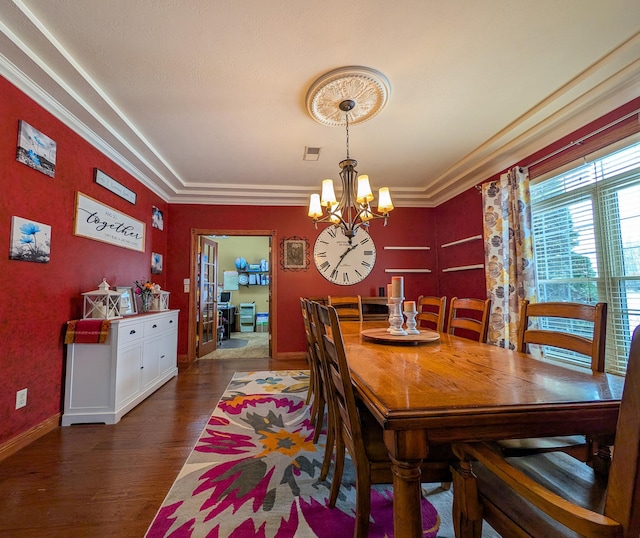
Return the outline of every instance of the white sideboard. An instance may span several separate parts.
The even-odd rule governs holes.
[[[115,424],[129,411],[178,373],[177,362],[178,309],[111,320],[107,341],[103,344],[68,344],[67,351],[64,407],[61,425],[66,426],[81,423],[96,423]]]

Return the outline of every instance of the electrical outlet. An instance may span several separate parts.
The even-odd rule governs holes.
[[[25,407],[27,404],[27,388],[17,391],[16,396],[16,404],[15,408],[18,409]]]

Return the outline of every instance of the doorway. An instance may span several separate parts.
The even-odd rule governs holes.
[[[191,240],[191,283],[189,294],[189,318],[188,351],[189,360],[243,357],[252,358],[257,354],[261,357],[274,357],[276,353],[276,340],[275,333],[277,312],[272,300],[275,295],[276,282],[272,262],[272,244],[276,232],[272,230],[237,230],[193,229]],[[203,318],[200,311],[200,288],[202,269],[201,245],[205,239],[215,244],[216,254],[215,268],[216,312],[217,330],[213,348],[201,346],[200,330]],[[246,267],[235,263],[238,258],[246,260]],[[208,281],[214,280],[211,272]]]

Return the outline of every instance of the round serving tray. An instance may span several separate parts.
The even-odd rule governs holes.
[[[360,334],[364,337],[371,340],[386,343],[397,343],[416,344],[436,341],[441,338],[438,332],[426,330],[420,330],[420,334],[397,335],[393,335],[388,332],[386,328],[364,329]]]

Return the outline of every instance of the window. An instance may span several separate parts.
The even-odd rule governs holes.
[[[640,142],[549,178],[531,182],[534,252],[537,273],[539,301],[568,301],[594,304],[600,301],[608,303],[607,345],[606,368],[608,372],[625,374],[632,331],[640,324]],[[547,350],[547,355],[559,360],[588,365],[586,358],[557,350]],[[554,322],[569,332],[579,333],[587,328],[559,320]]]

